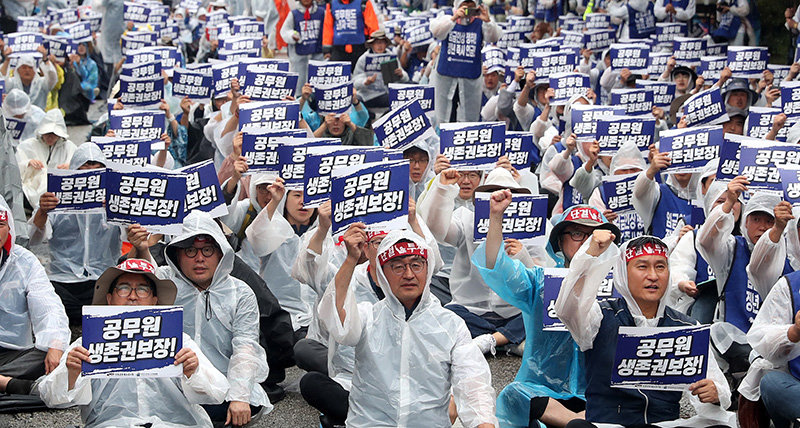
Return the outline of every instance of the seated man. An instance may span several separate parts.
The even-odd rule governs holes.
[[[800,273],[794,272],[779,279],[766,298],[748,334],[748,341],[754,350],[760,354],[771,366],[768,370],[760,372],[760,388],[755,388],[755,392],[760,389],[760,396],[776,428],[789,428],[793,422],[800,418],[800,407],[796,406],[800,399],[800,327]]]
[[[569,272],[564,280],[555,306],[557,316],[564,323],[586,358],[586,421],[572,422],[568,426],[590,426],[594,423],[640,426],[679,419],[682,392],[611,388],[610,383],[619,326],[656,327],[696,326],[697,322],[665,305],[663,299],[669,283],[668,247],[659,238],[644,236],[627,241],[619,249],[613,242],[615,235],[608,230],[595,230],[590,241],[584,244],[573,259]],[[731,403],[729,387],[714,358],[708,358],[707,378],[692,384],[686,392],[691,391],[690,401],[695,407],[705,426],[729,422],[732,415],[724,411]],[[597,301],[597,291],[613,264],[614,288],[622,297]]]
[[[74,341],[56,369],[43,380],[39,386],[40,395],[48,406],[59,408],[77,405],[81,407],[81,421],[87,426],[149,426],[212,427],[209,417],[198,404],[214,404],[223,400],[228,389],[228,383],[224,375],[217,370],[202,353],[199,347],[187,334],[183,333],[183,347],[175,356],[175,365],[183,364],[183,376],[174,378],[88,378],[81,376],[82,361],[90,362],[90,353],[82,344],[82,337]],[[92,305],[134,305],[145,306],[174,304],[177,289],[172,281],[158,279],[155,275],[155,266],[144,260],[129,259],[116,267],[110,268],[98,279]]]
[[[318,138],[339,138],[342,145],[349,146],[370,146],[374,145],[374,132],[370,129],[360,127],[353,123],[349,114],[342,113],[342,114],[329,113],[324,118],[319,128],[314,131],[314,136]]]
[[[452,427],[448,409],[452,393],[464,426],[486,428],[498,425],[494,413],[494,396],[488,364],[472,341],[464,321],[452,312],[442,308],[429,292],[430,279],[437,261],[432,249],[416,233],[392,230],[381,242],[377,251],[377,280],[386,297],[377,303],[357,303],[354,288],[350,286],[354,271],[367,245],[367,236],[363,223],[354,223],[343,236],[347,255],[332,284],[328,286],[319,306],[319,317],[334,339],[341,344],[355,347],[355,366],[349,398],[347,425],[355,427],[384,427],[405,426]]]
[[[230,276],[234,260],[234,253],[215,221],[206,213],[194,211],[185,217],[182,232],[167,245],[164,251],[167,265],[158,269],[159,276],[174,281],[178,290],[175,304],[184,306],[184,332],[195,340],[214,366],[227,377],[230,387],[223,404],[205,407],[212,421],[242,426],[250,421],[252,416],[260,412],[267,413],[273,408],[259,383],[266,379],[268,372],[265,352],[259,343],[259,312],[255,295],[248,285],[238,279]],[[132,256],[150,259],[147,241],[143,241]]]
[[[38,209],[29,222],[33,224],[30,228],[30,245],[35,245],[46,239],[50,253],[51,260],[47,268],[49,278],[62,301],[71,325],[81,325],[81,306],[90,303],[94,292],[95,280],[109,267],[114,266],[121,252],[122,240],[122,230],[119,226],[108,224],[104,213],[86,214],[62,213],[49,213],[58,205],[58,200],[54,193],[46,192],[41,196]],[[75,152],[70,160],[69,169],[80,170],[103,168],[108,163],[100,147],[93,143],[83,143]]]
[[[485,243],[478,247],[473,254],[472,261],[489,287],[506,301],[521,309],[525,320],[526,339],[522,365],[514,381],[502,390],[498,398],[498,418],[504,426],[512,427],[539,426],[539,422],[552,426],[564,426],[572,420],[583,417],[585,385],[583,355],[568,333],[544,331],[542,322],[544,275],[542,267],[527,267],[507,255],[502,235],[502,216],[511,201],[511,193],[507,190],[501,190],[493,193],[490,203],[490,223]],[[576,205],[566,211],[551,233],[550,244],[563,255],[567,267],[577,251],[595,230],[603,229],[618,233],[617,227],[607,222],[596,209],[583,205]],[[582,379],[574,383],[570,379]]]
[[[14,244],[15,230],[13,215],[5,200],[0,197],[0,287],[2,294],[0,301],[0,391],[12,394],[29,394],[36,379],[54,370],[70,340],[70,333],[64,309],[47,277],[44,269],[34,254],[22,247]]]

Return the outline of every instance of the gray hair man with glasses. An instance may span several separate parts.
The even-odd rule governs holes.
[[[269,374],[265,351],[259,343],[259,311],[255,294],[247,284],[231,275],[234,259],[234,252],[214,220],[206,213],[193,212],[188,214],[184,220],[182,232],[164,248],[167,266],[159,267],[157,273],[160,278],[168,278],[177,285],[176,305],[182,305],[184,309],[184,332],[194,340],[215,367],[227,377],[230,387],[223,404],[204,406],[212,421],[239,426],[249,423],[254,416],[268,413],[272,407],[264,390],[260,385]],[[150,259],[149,248],[146,240],[137,239],[134,243],[135,257]]]
[[[327,288],[319,306],[319,317],[337,343],[355,347],[355,362],[346,423],[353,427],[424,426],[443,427],[452,425],[449,410],[452,393],[463,426],[486,428],[497,426],[494,410],[494,396],[488,364],[475,345],[463,320],[454,313],[444,309],[430,293],[429,284],[438,263],[434,250],[417,234],[407,231],[392,231],[383,238],[377,249],[376,276],[386,298],[375,304],[357,302],[356,291],[351,282],[359,261],[370,246],[365,224],[355,223],[343,235],[347,255],[331,284]]]

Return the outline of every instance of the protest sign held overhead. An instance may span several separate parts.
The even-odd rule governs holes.
[[[308,135],[306,131],[302,130],[267,130],[251,129],[253,130],[244,131],[242,137],[242,154],[246,159],[248,167],[248,173],[252,173],[268,171],[277,173],[280,169],[280,163],[278,158],[277,147],[281,144],[276,140],[281,137],[303,138]]]
[[[220,185],[212,159],[197,163],[182,168],[176,171],[186,174],[186,185],[185,208],[186,212],[197,210],[209,213],[214,218],[229,214],[221,191]]]
[[[144,166],[150,163],[150,158],[153,151],[163,149],[165,145],[162,140],[138,139],[129,139],[113,137],[93,137],[92,142],[96,143],[101,149],[108,160],[121,164],[137,166]]]
[[[708,126],[661,131],[658,147],[660,152],[670,154],[671,164],[665,171],[679,173],[700,172],[708,162],[720,156],[720,150],[723,143],[723,131],[722,126]]]
[[[430,113],[434,111],[434,95],[435,91],[433,86],[425,85],[406,84],[396,83],[392,83],[388,85],[389,95],[390,109],[394,110],[398,108],[409,101],[418,100],[422,109],[426,113]]]
[[[655,118],[622,116],[613,116],[606,118],[601,118],[597,120],[595,139],[598,141],[601,155],[612,155],[616,153],[618,149],[628,142],[632,142],[642,151],[647,151],[649,146],[653,142],[655,131]]]
[[[732,72],[732,77],[745,78],[760,78],[763,71],[766,69],[769,62],[769,55],[768,48],[764,47],[738,46],[729,46],[727,50],[728,67]]]
[[[166,114],[161,110],[145,111],[124,109],[126,110],[112,110],[109,114],[109,129],[113,130],[116,138],[135,139],[147,139],[152,140],[159,139],[166,129]]]
[[[351,80],[351,66],[350,62],[322,61],[310,60],[308,67],[308,83],[313,86],[320,85],[329,85],[346,83]]]
[[[445,123],[440,125],[440,152],[446,156],[453,168],[462,169],[474,169],[489,170],[493,169],[495,164],[502,152],[505,138],[505,124],[501,122],[480,123]]]
[[[185,213],[186,174],[169,171],[130,169],[125,171],[120,166],[119,170],[107,172],[106,185],[106,216],[109,223],[124,225],[139,223],[153,233],[179,234]]]
[[[332,113],[335,114],[342,114],[348,111],[353,104],[353,82],[344,82],[346,83],[325,85],[321,84],[314,86],[315,99],[317,103],[317,112],[323,115]]]
[[[549,77],[549,87],[554,90],[554,96],[550,104],[556,106],[566,104],[569,99],[574,95],[584,95],[591,88],[589,75],[578,73],[558,73]]]
[[[334,168],[382,161],[384,157],[384,150],[378,147],[364,148],[356,148],[344,146],[316,146],[308,148],[305,159],[304,192],[304,208],[315,208],[330,198],[331,185],[332,181],[331,177]]]
[[[373,129],[377,139],[380,144],[385,147],[397,150],[404,150],[416,144],[421,142],[434,135],[434,131],[428,118],[425,114],[420,104],[420,100],[412,100],[403,104],[397,108],[391,110],[385,114],[378,120],[373,123]]]
[[[547,197],[540,195],[527,195],[515,194],[503,214],[502,227],[503,239],[509,238],[541,244],[545,243],[545,232],[547,220]],[[492,193],[475,193],[475,210],[473,230],[473,237],[475,243],[485,241],[489,226],[490,198]]]
[[[87,214],[104,211],[105,193],[105,175],[106,169],[102,168],[84,171],[78,171],[55,169],[48,171],[47,178],[47,191],[54,193],[58,200],[58,204],[51,212],[71,212]]]
[[[724,104],[720,89],[717,87],[697,93],[683,103],[683,118],[688,126],[709,125],[721,124],[729,119]]]
[[[263,128],[269,130],[284,130],[297,129],[300,117],[300,107],[298,102],[294,101],[263,101],[261,102],[252,102],[241,105],[239,109],[239,130],[243,131],[255,128]]]

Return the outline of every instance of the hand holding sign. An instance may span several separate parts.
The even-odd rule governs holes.
[[[714,383],[711,379],[704,379],[694,383],[689,388],[693,395],[698,396],[698,397],[702,403],[710,403],[715,404],[719,403],[718,391]]]
[[[82,370],[82,362],[90,363],[90,356],[88,350],[82,346],[78,345],[69,352],[66,360],[66,364],[68,372],[68,390],[73,390],[76,381]]]
[[[740,195],[748,190],[748,186],[750,183],[745,176],[737,176],[727,184],[726,200],[723,206],[723,212],[730,213],[734,205],[737,201]]]
[[[187,378],[191,378],[194,373],[199,365],[199,361],[197,356],[195,352],[189,348],[182,348],[175,356],[175,360],[174,365],[183,364],[183,373]]]
[[[344,243],[347,250],[347,258],[348,258],[354,261],[358,260],[366,249],[367,243],[366,225],[361,222],[357,222],[350,225],[342,237]]]

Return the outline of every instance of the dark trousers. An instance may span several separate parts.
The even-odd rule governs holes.
[[[525,332],[523,319],[521,313],[511,318],[504,318],[493,312],[486,313],[480,316],[470,312],[463,306],[451,303],[444,307],[454,312],[464,320],[473,338],[485,334],[490,334],[497,332],[502,334],[513,344],[518,344],[525,340]]]
[[[340,425],[344,424],[347,417],[348,407],[349,392],[331,378],[324,374],[316,372],[309,372],[302,377],[299,384],[301,393],[303,397],[310,405],[318,410],[328,418],[329,422],[336,425]]]
[[[328,349],[326,345],[311,339],[301,339],[295,344],[294,349],[295,360],[298,367],[308,372],[316,372],[328,375],[327,356]]]
[[[82,306],[91,304],[93,298],[95,281],[88,281],[69,283],[51,281],[54,287],[56,293],[60,298],[63,304],[71,326],[78,326],[82,325]]]
[[[45,368],[44,361],[46,353],[35,348],[23,350],[13,350],[0,348],[0,375],[8,376],[14,378],[34,380],[45,374]]]
[[[390,104],[388,93],[386,93],[367,101],[364,101],[364,105],[368,108],[389,108]]]
[[[363,43],[359,45],[352,45],[352,52],[350,53],[346,52],[346,49],[344,45],[336,45],[332,46],[331,51],[331,61],[349,61],[353,70],[355,69],[355,65],[359,57],[366,51],[366,47]]]
[[[201,405],[208,415],[212,422],[220,422],[224,423],[227,418],[227,413],[230,402],[225,402],[215,405]],[[260,405],[259,407],[250,405],[251,417],[257,414],[261,409]]]

